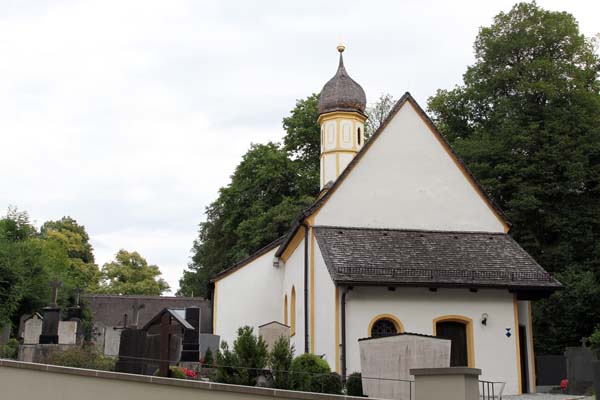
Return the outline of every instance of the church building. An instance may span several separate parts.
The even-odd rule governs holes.
[[[403,95],[384,122],[369,140],[365,141],[365,91],[347,74],[343,61],[344,46],[339,46],[339,65],[335,76],[325,84],[320,94],[318,122],[321,128],[320,191],[318,199],[298,216],[288,234],[213,277],[213,330],[231,344],[239,327],[250,324],[257,332],[259,326],[274,321],[290,326],[291,340],[297,353],[308,352],[322,356],[333,369],[344,376],[361,369],[358,339],[408,332],[445,337],[452,340],[451,365],[475,367],[482,370],[481,380],[506,382],[504,394],[535,392],[535,373],[531,311],[531,301],[547,296],[562,286],[509,236],[510,224],[502,212],[489,198],[426,114],[409,93]]]

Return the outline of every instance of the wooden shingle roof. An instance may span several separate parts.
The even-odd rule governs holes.
[[[400,230],[316,226],[314,230],[318,244],[332,279],[339,284],[397,285],[438,287],[442,286],[479,287],[499,287],[518,290],[522,289],[551,291],[561,287],[560,283],[553,278],[523,249],[508,235],[503,233]]]

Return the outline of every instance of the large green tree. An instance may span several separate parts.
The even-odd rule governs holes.
[[[314,197],[304,192],[307,185],[300,163],[293,161],[279,144],[269,143],[265,145],[252,145],[233,174],[229,185],[220,189],[218,198],[206,209],[207,221],[200,224],[199,236],[194,243],[192,261],[180,282],[179,294],[203,296],[207,294],[208,282],[211,276],[237,261],[245,257],[284,234],[290,227],[293,220],[300,210],[311,203]]]
[[[60,280],[64,286],[60,293],[58,301],[61,306],[66,306],[69,302],[69,297],[75,285],[68,268],[69,260],[66,250],[61,244],[41,238],[35,227],[30,222],[27,213],[10,208],[6,216],[0,219],[0,325],[12,319],[13,323],[17,323],[19,315],[37,310],[41,307],[47,305],[50,300],[51,289],[49,283],[53,280]]]
[[[161,273],[159,267],[155,265],[149,265],[146,260],[137,252],[129,252],[122,249],[116,255],[114,261],[104,264],[101,271],[102,277],[102,283],[98,292],[105,293],[123,295],[160,295],[169,289],[169,285],[160,277]]]
[[[600,300],[581,297],[599,284],[600,266],[600,85],[598,77],[600,62],[591,41],[580,33],[575,18],[567,13],[544,10],[534,2],[516,4],[509,12],[497,14],[492,25],[481,29],[474,45],[476,60],[464,75],[464,83],[451,90],[440,90],[429,101],[429,108],[436,123],[491,196],[504,210],[514,225],[511,232],[515,239],[547,269],[565,282],[566,291],[536,305],[536,324],[543,337],[538,337],[536,345],[542,351],[561,351],[564,345],[575,344],[580,337],[589,334],[600,316],[587,314],[581,304]]]
[[[84,226],[77,223],[77,221],[70,217],[65,217],[56,221],[49,221],[43,224],[40,231],[42,238],[56,243],[64,247],[69,258],[69,273],[76,286],[87,291],[94,291],[98,288],[100,276],[100,272],[94,261],[93,249]]]

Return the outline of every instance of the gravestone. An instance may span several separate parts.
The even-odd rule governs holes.
[[[60,319],[60,308],[56,307],[47,307],[43,309],[43,316],[42,331],[39,337],[39,344],[59,344],[59,339],[58,334]]]
[[[58,328],[58,344],[77,344],[77,337],[78,325],[79,325],[77,321],[59,321]]]
[[[384,379],[362,379],[363,393],[370,397],[386,399],[410,399],[412,386],[406,381],[413,380],[410,369],[433,368],[448,368],[450,364],[451,341],[437,337],[432,336],[406,333],[383,337],[363,339],[359,339],[361,370],[363,377],[378,377]]]
[[[210,349],[214,358],[219,349],[220,341],[220,336],[206,333],[202,333],[200,336],[200,351],[203,358],[206,354],[207,350]]]
[[[104,332],[104,336],[103,351],[104,355],[109,356],[116,356],[119,354],[119,350],[121,334],[122,330],[120,329],[116,329],[113,327],[107,327]]]
[[[182,343],[181,361],[188,362],[199,362],[201,357],[200,350],[200,307],[189,307],[185,309],[185,320],[193,326],[194,330],[188,329],[184,331]]]
[[[35,313],[27,319],[25,321],[23,324],[24,327],[23,332],[23,344],[38,344],[42,333],[42,329],[43,319],[39,314]]]
[[[568,389],[567,388],[569,394],[584,394],[593,384],[592,362],[596,359],[595,355],[591,349],[587,347],[567,347],[565,353],[567,369]]]
[[[258,332],[260,337],[261,335],[268,346],[269,350],[272,350],[273,346],[277,340],[283,336],[284,337],[289,340],[290,336],[290,327],[276,321],[275,321],[259,326]]]
[[[54,281],[50,284],[53,290],[53,301],[51,305],[43,309],[43,317],[42,332],[39,339],[39,344],[58,344],[59,342],[58,332],[60,319],[60,309],[57,304],[58,294],[58,288],[62,286],[62,283],[58,281]]]
[[[146,352],[146,331],[126,328],[120,331],[120,336],[119,357],[115,367],[115,371],[119,372],[137,374],[142,374],[146,373],[146,364],[150,361]]]

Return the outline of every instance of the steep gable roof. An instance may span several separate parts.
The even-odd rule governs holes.
[[[316,213],[328,200],[344,182],[346,178],[369,150],[377,140],[385,129],[403,106],[410,104],[416,111],[423,120],[439,142],[444,148],[476,192],[487,205],[497,218],[505,227],[505,232],[509,231],[510,223],[505,215],[502,211],[487,194],[452,148],[448,142],[435,126],[433,122],[410,94],[408,91],[397,102],[385,120],[361,150],[356,155],[329,189],[308,208],[301,212],[294,222],[291,229],[275,255],[280,256],[288,245],[305,219],[310,217]]]

